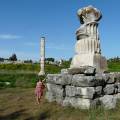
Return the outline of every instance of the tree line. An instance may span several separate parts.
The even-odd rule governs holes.
[[[17,61],[17,57],[16,54],[12,54],[9,58],[1,58],[0,56],[0,61],[8,60],[13,61]]]

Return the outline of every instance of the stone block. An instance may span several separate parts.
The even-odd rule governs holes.
[[[49,91],[47,91],[45,97],[49,102],[53,102],[56,101],[57,103],[62,104],[64,97],[62,96],[56,95],[53,93]]]
[[[105,79],[105,82],[109,84],[115,83],[116,81],[116,75],[113,73],[107,73],[109,74],[105,74],[106,78],[107,78],[109,79]]]
[[[101,103],[105,109],[111,109],[115,108],[116,104],[116,98],[112,95],[106,95],[104,96],[99,98],[99,99]]]
[[[45,95],[45,98],[50,102],[56,101],[55,97],[52,92],[47,91]]]
[[[118,93],[120,93],[120,83],[119,82],[117,83]]]
[[[102,86],[98,86],[96,87],[95,88],[95,94],[96,96],[100,96],[102,93]]]
[[[72,79],[72,75],[66,74],[48,74],[47,77],[46,82],[49,83],[60,85],[67,85],[71,84]]]
[[[115,94],[114,96],[116,100],[120,100],[120,93]]]
[[[55,100],[58,104],[62,104],[62,103],[64,99],[64,97],[59,96],[55,96]]]
[[[84,74],[87,75],[95,75],[96,71],[96,68],[91,66],[88,66],[85,71]]]
[[[115,89],[114,84],[108,84],[104,87],[106,88],[103,88],[103,90],[104,94],[108,95],[113,94]]]
[[[68,74],[68,69],[61,69],[61,74]]]
[[[97,76],[96,77],[94,76],[82,76],[79,74],[76,75],[73,75],[72,81],[72,85],[75,86],[83,87],[87,87],[100,86],[104,84],[104,83],[103,79],[99,79],[98,81]]]
[[[76,96],[82,98],[87,98],[92,99],[95,93],[95,91],[94,87],[78,87],[70,86],[66,86],[66,90],[65,88],[66,92],[66,96],[71,97],[75,97]]]
[[[79,68],[70,68],[68,69],[68,73],[73,75],[76,74],[80,74],[91,75],[95,75],[96,68],[95,68],[91,66],[79,66]]]
[[[76,94],[76,87],[74,86],[66,86],[65,90],[66,92],[66,96],[71,97],[75,96]]]
[[[66,106],[71,106],[76,108],[85,109],[90,109],[88,108],[96,106],[96,104],[97,104],[99,100],[95,99],[97,100],[93,100],[81,98],[70,97],[66,97],[63,101],[63,104],[61,105]]]
[[[86,67],[83,67],[79,68],[69,68],[68,70],[68,74],[73,74],[71,75],[78,74],[84,74],[85,68]]]
[[[98,73],[96,74],[95,75],[95,79],[96,79],[98,84],[96,86],[102,85],[101,86],[105,85],[105,82],[108,78],[109,77],[102,73]]]
[[[115,74],[116,78],[116,81],[120,82],[120,72],[116,72]]]
[[[97,73],[101,73],[107,70],[107,59],[106,61],[105,57],[101,56],[101,54],[97,54],[85,53],[86,54],[80,53],[82,54],[78,53],[80,54],[76,54],[73,58],[71,63],[70,68],[78,68],[82,66],[95,66],[96,67],[96,71]]]
[[[64,90],[62,86],[61,85],[57,85],[48,83],[46,84],[47,88],[48,91],[54,95],[52,96],[56,96],[63,97],[64,95]]]

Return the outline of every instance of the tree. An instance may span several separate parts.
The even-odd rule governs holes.
[[[72,56],[70,59],[69,57],[69,62],[73,61],[72,60]]]
[[[4,60],[4,58],[0,58],[0,62],[3,62]]]
[[[13,61],[17,61],[17,57],[16,54],[11,54],[13,55],[9,57],[9,60]]]
[[[56,60],[53,58],[45,58],[45,61],[49,61],[54,62]]]
[[[31,60],[25,60],[24,63],[32,63],[34,62],[30,59]]]

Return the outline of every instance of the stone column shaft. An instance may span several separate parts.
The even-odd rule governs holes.
[[[44,66],[45,68],[45,37],[42,37],[40,41],[40,56],[41,56],[40,61],[40,65],[41,71],[40,69],[39,75],[44,75],[45,73]]]

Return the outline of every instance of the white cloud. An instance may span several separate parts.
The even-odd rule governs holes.
[[[17,39],[21,38],[21,36],[10,34],[0,34],[0,39]]]

